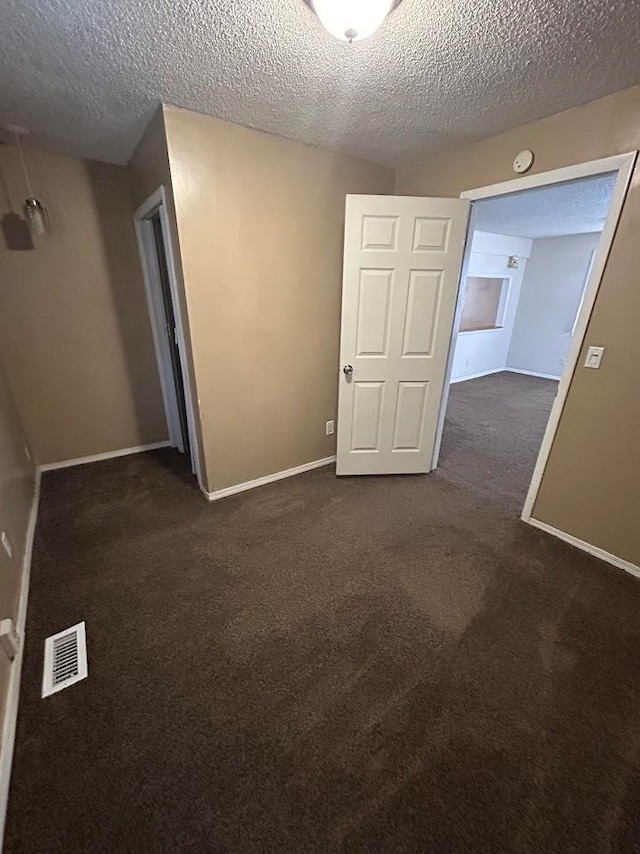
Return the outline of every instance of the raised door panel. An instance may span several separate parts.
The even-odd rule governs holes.
[[[364,215],[361,220],[361,241],[360,248],[364,251],[395,251],[397,247],[398,229],[398,223],[399,217],[395,216],[386,216]]]
[[[353,389],[353,406],[351,440],[351,452],[380,452],[380,441],[384,386],[384,382],[355,382]]]
[[[393,270],[360,269],[359,279],[358,306],[356,333],[356,356],[383,357],[388,354],[389,324],[389,317],[393,283]]]
[[[406,357],[431,357],[433,350],[433,346],[440,302],[442,275],[443,270],[411,270],[409,274],[406,311],[404,326],[402,355]]]
[[[414,221],[413,242],[413,252],[446,252],[448,248],[449,238],[451,227],[451,222],[450,218],[429,217],[416,217]]]
[[[400,381],[398,387],[392,451],[413,453],[421,451],[424,432],[425,417],[427,406],[429,382],[416,381],[406,382]]]

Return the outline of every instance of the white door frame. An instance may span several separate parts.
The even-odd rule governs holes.
[[[626,153],[557,169],[478,188],[463,191],[459,197],[474,201],[615,171],[618,173],[608,213],[588,278],[565,365],[542,442],[521,516],[524,521],[531,522],[533,509],[571,383],[585,339],[587,329],[633,172],[638,152],[632,151]],[[442,398],[438,436],[436,440],[434,463],[436,467],[444,423],[455,345],[460,319],[460,287],[451,341],[446,380]],[[474,220],[472,208],[461,279],[464,280],[470,252]]]
[[[204,483],[201,467],[194,403],[196,397],[191,387],[188,366],[190,362],[187,348],[176,273],[175,258],[167,209],[165,188],[162,184],[135,212],[134,221],[147,298],[170,444],[184,452],[175,384],[170,352],[166,334],[166,320],[157,263],[157,251],[151,220],[155,215],[159,215],[166,257],[170,290],[176,326],[177,344],[180,355],[190,449],[192,470],[201,488]]]

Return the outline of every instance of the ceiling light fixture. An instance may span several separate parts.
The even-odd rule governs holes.
[[[341,40],[351,43],[362,40],[373,34],[380,26],[394,5],[394,0],[312,0],[313,7],[322,24],[332,35]]]

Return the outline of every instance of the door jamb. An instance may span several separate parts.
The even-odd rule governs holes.
[[[577,164],[478,188],[463,191],[459,197],[475,201],[538,187],[547,186],[585,177],[617,171],[617,178],[605,223],[591,268],[572,338],[569,352],[546,428],[521,516],[523,521],[532,522],[532,512],[564,407],[570,385],[585,341],[587,328],[599,289],[634,169],[638,152],[632,151],[622,154]],[[434,469],[437,464],[446,410],[456,340],[460,319],[460,285],[447,367],[433,461]],[[470,235],[473,227],[473,206],[472,208],[461,278],[463,282],[471,247]]]
[[[180,355],[190,449],[192,471],[202,489],[204,484],[199,449],[194,402],[196,398],[191,387],[188,366],[188,350],[184,331],[185,327],[179,294],[174,251],[168,214],[165,188],[163,184],[149,196],[135,212],[134,221],[145,287],[169,437],[172,446],[184,451],[178,411],[178,405],[170,354],[166,337],[166,321],[162,295],[159,290],[159,273],[157,269],[157,252],[150,219],[159,214],[166,257],[170,291],[176,326],[177,345]]]

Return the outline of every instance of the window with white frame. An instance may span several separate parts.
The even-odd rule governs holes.
[[[504,326],[504,321],[510,280],[506,278],[483,276],[468,276],[467,278],[459,332],[467,332],[499,329]]]

